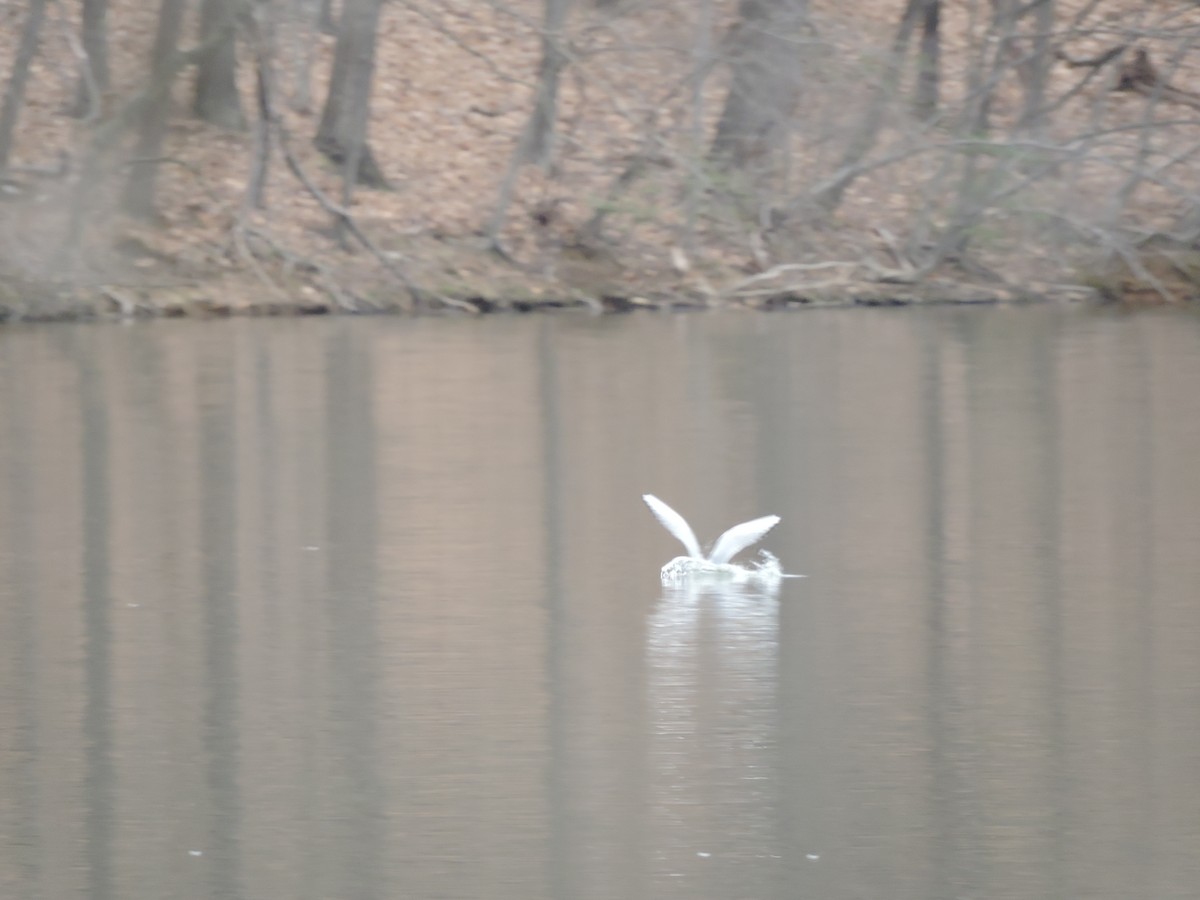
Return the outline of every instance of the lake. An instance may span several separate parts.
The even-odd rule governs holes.
[[[255,320],[0,329],[0,896],[23,900],[209,898],[819,898],[823,900],[997,898],[1196,898],[1200,866],[1200,315],[1038,307],[405,319]],[[777,586],[662,587],[658,568],[683,551],[640,501],[650,491],[680,510],[705,542],[735,523],[773,512],[783,520],[762,542],[798,578]]]

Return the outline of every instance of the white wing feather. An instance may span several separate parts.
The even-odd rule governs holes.
[[[724,532],[716,541],[708,557],[709,561],[716,564],[728,563],[738,552],[762,539],[781,519],[775,515],[770,515],[736,525]]]
[[[642,498],[660,523],[675,537],[682,543],[692,559],[704,560],[699,543],[694,533],[684,518],[665,503],[654,496],[649,494],[644,494]],[[735,529],[731,529],[722,539],[729,535]],[[746,544],[739,544],[739,549]]]

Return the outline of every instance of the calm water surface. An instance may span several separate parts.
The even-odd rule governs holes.
[[[1035,309],[664,316],[180,323],[0,330],[0,898],[214,898],[807,898],[1054,898],[1195,900],[1200,886],[1200,317],[1175,314],[1123,316]],[[641,504],[647,490],[675,505],[706,540],[733,523],[773,511],[784,521],[763,543],[805,578],[777,591],[664,591],[657,569],[681,550]]]

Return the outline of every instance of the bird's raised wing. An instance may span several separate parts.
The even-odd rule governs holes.
[[[715,542],[708,558],[710,562],[718,564],[728,563],[738,552],[762,539],[780,520],[780,516],[770,515],[736,525],[724,532]]]
[[[660,523],[683,544],[691,559],[704,560],[699,543],[694,533],[684,518],[665,503],[654,496],[649,494],[644,494],[642,498]],[[760,534],[748,543],[759,538]],[[738,549],[746,545],[740,544]]]

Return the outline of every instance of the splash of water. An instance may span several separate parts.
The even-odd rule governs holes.
[[[660,574],[662,585],[673,586],[697,582],[716,584],[775,586],[783,579],[805,577],[801,575],[784,573],[778,557],[766,550],[759,550],[760,560],[751,562],[749,567],[731,563],[714,563],[707,560],[681,556],[674,559],[663,566]]]

